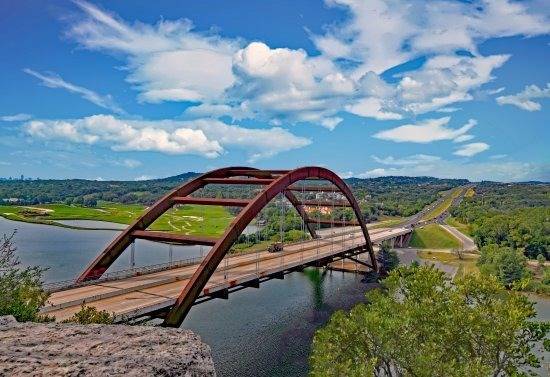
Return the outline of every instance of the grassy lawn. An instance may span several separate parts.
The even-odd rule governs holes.
[[[456,254],[448,252],[435,251],[427,250],[417,251],[417,255],[421,258],[425,260],[433,261],[437,261],[443,264],[452,265],[450,266],[458,267],[458,270],[456,276],[459,277],[469,273],[475,273],[479,271],[476,264],[479,256],[474,254],[464,254],[461,260]]]
[[[51,204],[35,206],[0,206],[0,216],[12,220],[46,224],[51,225],[61,225],[55,220],[88,220],[105,221],[124,224],[130,224],[147,208],[141,205],[100,202],[96,208],[55,204]],[[151,225],[150,230],[162,230],[188,234],[199,234],[213,236],[221,235],[233,217],[224,207],[216,206],[185,205],[170,210]]]
[[[421,228],[414,230],[410,243],[410,246],[414,248],[433,249],[445,249],[460,248],[460,241],[454,237],[445,230],[436,224],[431,224]]]
[[[229,213],[225,207],[218,206],[185,205],[170,210],[154,222],[149,228],[153,230],[167,230],[179,233],[199,235],[218,236],[222,234],[234,217]]]
[[[451,205],[454,199],[460,195],[463,189],[462,187],[457,187],[453,189],[447,194],[446,192],[446,198],[438,205],[432,210],[426,213],[422,218],[422,220],[428,220],[436,218],[446,211]]]
[[[445,221],[448,225],[452,226],[459,230],[461,232],[469,236],[471,236],[471,226],[467,224],[464,224],[460,222],[455,218],[451,217],[448,217]]]
[[[470,198],[474,196],[475,195],[475,191],[474,188],[470,187],[466,192],[464,196],[467,198]]]

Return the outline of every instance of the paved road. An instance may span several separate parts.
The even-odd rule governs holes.
[[[469,237],[461,232],[457,229],[449,225],[445,224],[440,224],[444,229],[450,233],[459,240],[462,244],[462,249],[465,251],[476,251],[477,247],[474,241]]]
[[[52,293],[42,312],[54,316],[59,321],[70,317],[79,310],[82,304],[90,304],[98,309],[113,313],[119,318],[129,318],[143,315],[152,311],[168,307],[172,305],[197,268],[198,264],[191,265],[112,281],[106,281]],[[241,284],[265,276],[348,250],[365,243],[363,236],[359,229],[352,229],[344,232],[327,235],[323,238],[285,246],[284,253],[271,253],[264,251],[234,256],[229,256],[224,259],[210,279],[200,296],[207,296],[217,291]],[[374,243],[409,233],[411,229],[401,228],[374,229],[369,232],[371,239]]]

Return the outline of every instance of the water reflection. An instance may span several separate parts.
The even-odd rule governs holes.
[[[327,271],[326,269],[309,268],[311,269],[305,269],[303,272],[311,284],[312,289],[312,293],[314,308],[317,310],[321,309],[323,305],[324,292],[323,289],[323,284]]]

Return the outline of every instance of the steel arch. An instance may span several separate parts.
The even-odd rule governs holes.
[[[209,279],[223,259],[230,248],[245,228],[260,211],[274,198],[280,193],[285,191],[289,186],[298,181],[310,178],[317,178],[327,180],[334,184],[338,189],[348,200],[356,216],[366,241],[366,249],[369,254],[373,268],[377,270],[376,260],[368,232],[358,204],[350,190],[343,180],[330,170],[320,167],[301,167],[282,175],[267,186],[244,208],[232,222],[224,234],[214,245],[197,269],[164,319],[163,326],[179,327],[195,301],[199,296]]]
[[[221,179],[239,176],[256,176],[273,177],[273,170],[269,171],[263,171],[255,168],[247,167],[227,167],[205,173],[171,191],[152,205],[149,209],[131,224],[108,245],[86,268],[79,276],[76,280],[77,283],[100,278],[103,274],[122,253],[134,240],[132,234],[136,231],[143,231],[157,219],[174,205],[173,198],[178,197],[186,197],[196,191],[208,184],[205,180],[210,179]],[[293,205],[302,218],[306,221],[306,213],[292,192],[289,191],[284,193],[288,199]],[[307,227],[309,232],[313,238],[317,237],[314,229],[312,225],[306,222]]]

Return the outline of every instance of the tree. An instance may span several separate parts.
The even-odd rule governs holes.
[[[383,242],[380,247],[380,249],[376,257],[379,267],[380,271],[382,275],[387,275],[391,271],[395,269],[399,264],[399,259],[395,250],[392,249],[389,243]]]
[[[16,248],[13,242],[15,232],[10,236],[4,235],[0,242],[0,315],[13,315],[19,322],[30,321],[45,321],[51,318],[39,315],[39,309],[44,305],[49,295],[42,289],[41,284],[42,274],[44,270],[38,267],[31,267],[21,268],[19,260],[16,255]]]
[[[463,248],[459,247],[457,248],[452,249],[452,253],[456,255],[459,260],[463,260],[464,258],[464,252]]]
[[[526,375],[524,371],[540,365],[534,348],[543,340],[549,344],[547,336],[550,329],[550,323],[530,321],[536,316],[533,304],[525,297],[515,292],[506,290],[494,276],[468,275],[454,281],[432,266],[407,266],[392,271],[383,283],[383,288],[367,293],[367,303],[358,304],[349,312],[337,311],[325,327],[317,331],[314,338],[310,362],[311,376],[499,376]]]
[[[515,282],[529,276],[529,273],[526,267],[526,259],[522,253],[509,247],[500,247],[494,244],[481,247],[480,253],[480,257],[478,261],[478,266],[483,273],[495,275],[501,283],[509,287]]]

